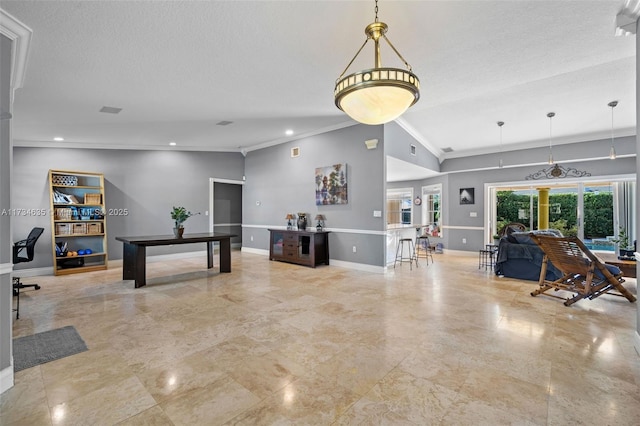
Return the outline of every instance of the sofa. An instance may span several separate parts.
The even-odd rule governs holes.
[[[539,280],[544,253],[531,238],[529,232],[506,232],[499,241],[495,269],[496,275],[519,279],[535,281]],[[564,276],[551,262],[547,262],[546,280],[554,281]],[[562,237],[562,234],[556,230],[538,230],[530,232],[536,234],[552,235]]]

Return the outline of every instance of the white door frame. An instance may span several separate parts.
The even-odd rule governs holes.
[[[209,180],[209,232],[214,232],[214,183],[222,183],[233,184],[244,185],[245,182],[241,180],[232,180],[228,179],[214,178],[210,177]]]

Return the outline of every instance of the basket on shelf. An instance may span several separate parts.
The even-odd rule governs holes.
[[[72,229],[71,233],[75,235],[82,235],[87,234],[87,224],[85,223],[71,223]]]
[[[77,186],[78,184],[78,180],[77,176],[67,175],[61,175],[53,174],[52,177],[52,182],[54,185],[73,186]]]
[[[55,208],[54,211],[54,218],[57,220],[71,220],[73,215],[73,209],[71,208]]]
[[[100,205],[101,203],[101,194],[97,193],[86,193],[84,196],[84,204],[93,204]]]
[[[88,223],[87,226],[87,234],[100,234],[103,232],[102,227],[102,223]]]
[[[71,224],[69,223],[58,223],[56,224],[55,225],[55,235],[70,235],[71,233]]]

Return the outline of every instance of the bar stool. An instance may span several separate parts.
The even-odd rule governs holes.
[[[394,262],[394,269],[397,262],[410,262],[410,269],[412,269],[412,262],[416,262],[417,267],[417,259],[415,256],[415,249],[414,242],[412,238],[401,238],[398,242],[398,244],[396,252],[396,256]],[[406,243],[409,254],[408,256],[404,256],[404,247]]]
[[[493,270],[495,266],[495,258],[497,254],[498,246],[491,244],[487,244],[484,249],[479,250],[479,265],[478,269],[484,267],[486,271],[488,267],[490,271]]]
[[[433,262],[433,255],[432,257],[433,250],[427,235],[421,235],[418,233],[416,237],[415,248],[416,252],[415,256],[416,258],[416,263],[417,265],[418,258],[422,257],[426,259],[428,266],[430,257],[432,264]]]

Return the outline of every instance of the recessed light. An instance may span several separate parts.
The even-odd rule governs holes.
[[[103,113],[116,114],[120,113],[122,110],[122,108],[117,107],[103,106],[99,111]]]
[[[177,145],[176,142],[170,142],[169,145],[172,146],[176,146]]]
[[[293,130],[289,129],[288,128],[285,132],[286,135],[289,136],[293,135],[294,134]]]
[[[53,140],[56,141],[64,141],[64,138],[62,137],[54,137]]]

